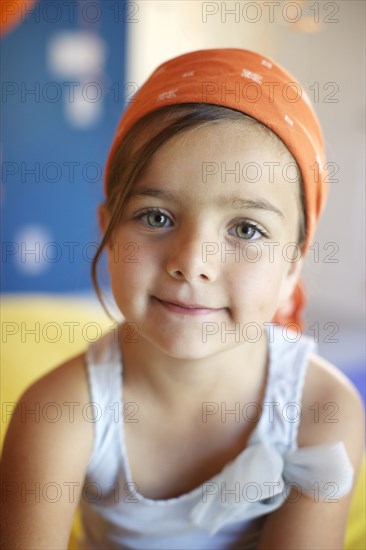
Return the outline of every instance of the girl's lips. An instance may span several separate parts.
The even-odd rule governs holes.
[[[186,315],[191,315],[193,316],[209,314],[220,310],[215,309],[203,308],[185,308],[178,305],[163,301],[155,297],[152,297],[165,308],[170,311]]]

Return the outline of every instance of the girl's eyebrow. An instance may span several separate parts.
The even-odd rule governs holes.
[[[275,213],[278,216],[283,219],[285,218],[284,214],[277,208],[265,199],[258,200],[244,199],[240,197],[228,196],[222,196],[211,202],[214,206],[230,206],[236,209],[243,209],[241,208],[249,209],[264,210]],[[127,198],[129,200],[135,197],[152,197],[162,199],[168,201],[177,203],[181,205],[184,201],[181,195],[173,193],[172,192],[156,188],[144,187],[140,187],[131,191]]]

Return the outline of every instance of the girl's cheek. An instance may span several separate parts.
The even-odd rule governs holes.
[[[262,302],[269,303],[276,302],[285,268],[282,261],[271,263],[266,260],[261,259],[256,262],[250,262],[242,260],[241,263],[231,264],[223,275],[230,293],[249,307],[252,303],[255,310]]]
[[[279,277],[285,267],[285,263],[282,257],[278,252],[269,254],[269,248],[253,244],[252,243],[242,248],[235,258],[233,256],[229,256],[225,262],[228,266],[228,270],[236,273],[243,277],[248,277],[258,279],[271,279],[276,278],[276,273]]]
[[[120,269],[135,267],[144,263],[149,258],[149,250],[145,243],[140,239],[136,238],[136,233],[131,230],[127,224],[121,224],[115,235],[112,245],[108,252],[109,264],[112,269]]]

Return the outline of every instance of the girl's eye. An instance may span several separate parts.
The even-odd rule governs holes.
[[[145,211],[140,214],[135,218],[139,220],[140,220],[146,216],[148,221],[151,222],[151,227],[164,227],[164,222],[161,226],[161,218],[171,219],[167,216],[167,215],[156,208],[152,208]],[[157,225],[154,225],[156,221]],[[150,225],[150,223],[147,224]]]
[[[262,236],[267,236],[266,232],[261,228],[252,222],[242,219],[237,223],[233,226],[238,229],[235,232],[239,239],[244,240],[256,240]],[[146,210],[138,215],[135,219],[140,220],[143,218],[147,217],[149,227],[161,228],[165,226],[165,220],[171,220],[169,216],[157,208],[152,208]],[[253,236],[257,234],[258,235],[256,239],[253,239]]]
[[[236,234],[240,239],[245,240],[257,240],[262,236],[266,236],[265,231],[257,226],[256,224],[248,222],[244,220],[239,223],[235,224],[236,230]],[[253,236],[257,234],[257,238],[253,239]]]

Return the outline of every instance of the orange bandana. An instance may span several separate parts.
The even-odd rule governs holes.
[[[306,93],[295,78],[276,63],[255,52],[236,48],[224,48],[193,51],[169,60],[158,67],[134,96],[132,101],[121,118],[105,167],[105,181],[111,162],[123,139],[136,122],[148,113],[167,105],[182,103],[205,103],[219,105],[241,111],[269,127],[284,143],[295,159],[301,171],[305,195],[307,232],[304,253],[311,244],[318,219],[324,207],[328,189],[326,175],[324,146],[322,132],[314,110]],[[293,322],[302,327],[300,312],[305,302],[305,295],[300,281],[292,297],[292,301],[285,310],[276,314],[274,321],[284,324]],[[107,195],[106,182],[104,188]]]

